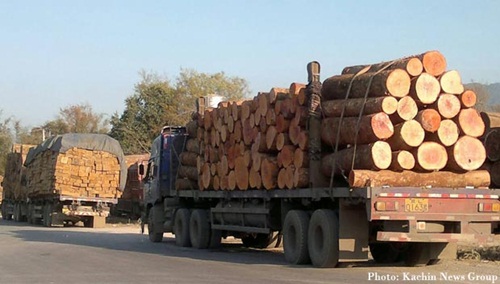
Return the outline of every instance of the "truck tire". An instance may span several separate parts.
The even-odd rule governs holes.
[[[205,249],[209,247],[210,243],[210,235],[211,233],[209,219],[207,210],[199,209],[195,209],[191,214],[190,218],[189,227],[190,241],[193,247],[199,249]]]
[[[287,261],[293,264],[305,264],[310,263],[310,260],[308,248],[308,238],[309,216],[305,211],[299,210],[292,210],[287,213],[284,221],[283,228],[284,254]]]
[[[212,229],[210,233],[210,237],[209,248],[213,249],[221,247],[222,231],[220,230],[216,230]]]
[[[185,208],[179,208],[175,214],[174,225],[175,240],[177,245],[183,247],[190,247],[191,243],[189,230],[190,218],[190,213],[189,209]]]
[[[308,247],[311,260],[313,265],[321,268],[334,267],[338,264],[339,256],[339,224],[337,216],[333,210],[323,209],[318,209],[313,214],[310,221],[308,232]]]
[[[159,232],[158,233],[158,228],[155,227],[159,224],[155,224],[156,219],[155,216],[156,212],[155,208],[151,207],[149,210],[148,219],[148,223],[147,221],[148,227],[148,232],[149,240],[152,242],[157,243],[162,241],[163,239],[163,231]]]
[[[46,227],[51,227],[52,225],[52,218],[51,213],[52,215],[52,205],[50,204],[45,204],[43,207],[43,225]]]

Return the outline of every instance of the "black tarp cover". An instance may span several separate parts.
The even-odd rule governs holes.
[[[78,148],[82,149],[102,151],[110,153],[116,156],[120,165],[120,179],[119,188],[122,192],[126,183],[127,171],[127,167],[122,149],[118,141],[105,134],[91,134],[71,133],[69,134],[58,135],[47,139],[36,147],[30,149],[25,162],[24,165],[27,166],[43,151],[50,150],[57,152],[64,153],[72,148]]]

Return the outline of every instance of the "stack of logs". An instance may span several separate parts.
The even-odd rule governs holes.
[[[322,161],[322,172],[327,176],[342,174],[349,177],[349,184],[354,187],[375,186],[411,186],[462,187],[467,186],[484,187],[490,184],[489,172],[479,170],[486,158],[485,148],[479,138],[485,133],[485,125],[478,111],[473,108],[476,101],[475,92],[464,90],[459,73],[454,70],[446,72],[446,61],[443,55],[435,50],[423,54],[385,63],[347,67],[343,70],[342,75],[330,77],[322,85],[322,109],[325,117],[322,122],[322,141],[332,149],[332,153],[325,156]]]
[[[72,148],[65,152],[58,152],[50,150],[46,150],[38,154],[31,163],[27,166],[28,191],[31,196],[59,194],[74,197],[87,197],[118,198],[122,192],[118,190],[120,177],[120,165],[117,157],[110,153],[102,151],[95,151],[77,148]]]
[[[197,116],[187,125],[188,137],[186,149],[180,156],[181,164],[176,189],[185,189],[194,188],[193,183],[199,175],[198,188],[202,190],[233,190],[289,188],[304,187],[309,184],[308,171],[308,159],[307,155],[308,137],[305,127],[307,117],[305,85],[293,82],[289,88],[272,88],[268,93],[260,93],[251,100],[224,102],[219,103],[217,108],[206,110],[203,115]]]
[[[30,148],[34,147],[34,145],[22,144],[13,145],[11,153],[8,153],[7,156],[5,170],[5,177],[3,181],[3,198],[6,199],[21,200],[25,200],[27,196],[26,179],[26,169],[23,164],[26,159],[28,152]]]
[[[500,113],[482,112],[481,115],[482,116],[486,126],[486,130],[484,135],[482,138],[486,151],[487,160],[483,167],[486,170],[490,172],[491,178],[491,185],[494,187],[500,187]]]

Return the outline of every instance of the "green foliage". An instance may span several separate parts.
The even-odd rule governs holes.
[[[0,175],[4,176],[7,153],[8,154],[10,152],[12,145],[13,138],[11,134],[11,130],[9,126],[11,122],[11,118],[4,119],[1,117],[2,113],[1,109],[0,111]]]
[[[109,121],[105,119],[104,114],[95,113],[91,105],[87,103],[79,103],[81,104],[71,105],[60,109],[59,117],[55,120],[47,122],[44,126],[44,128],[49,129],[53,134],[72,133],[106,133],[109,131],[108,127]]]
[[[135,154],[149,152],[151,142],[160,132],[164,125],[184,125],[189,121],[191,113],[195,111],[195,102],[198,97],[205,96],[209,94],[218,94],[229,100],[241,99],[249,93],[247,81],[237,77],[228,77],[222,72],[211,74],[207,74],[188,69],[182,69],[174,85],[166,78],[162,78],[154,73],[140,72],[141,81],[135,85],[134,94],[126,99],[126,106],[124,112],[120,115],[116,113],[112,116],[110,123],[112,127],[109,134],[120,142],[125,154]]]

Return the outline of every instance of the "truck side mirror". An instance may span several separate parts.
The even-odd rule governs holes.
[[[139,175],[143,176],[145,172],[145,169],[143,164],[140,164],[139,167]]]

